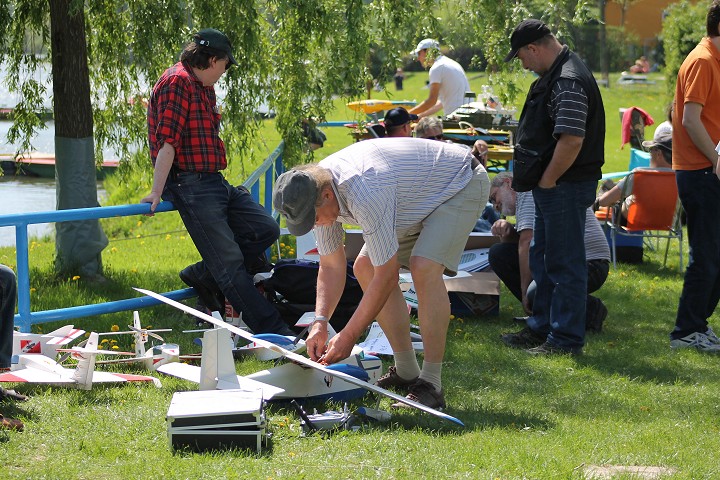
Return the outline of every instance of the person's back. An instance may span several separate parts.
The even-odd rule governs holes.
[[[460,64],[444,55],[440,55],[435,61],[429,71],[430,83],[440,83],[439,98],[443,105],[443,110],[446,116],[452,113],[463,104],[463,100],[466,92],[471,89],[464,70]]]

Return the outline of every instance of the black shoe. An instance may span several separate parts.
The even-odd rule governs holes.
[[[596,299],[592,308],[588,310],[586,318],[586,331],[596,333],[601,333],[603,324],[608,314],[608,311],[602,300]]]
[[[225,299],[223,294],[200,279],[196,272],[195,265],[191,265],[179,272],[179,276],[184,283],[195,289],[201,302],[211,311],[218,311],[224,314],[225,308]]]
[[[582,347],[566,348],[553,345],[546,341],[542,344],[534,348],[526,349],[527,352],[532,355],[540,355],[544,356],[557,355],[571,355],[576,356],[582,354]]]
[[[547,336],[536,332],[529,327],[525,327],[525,328],[515,333],[508,333],[501,335],[502,341],[508,346],[513,348],[524,349],[536,347],[542,345],[546,340]]]

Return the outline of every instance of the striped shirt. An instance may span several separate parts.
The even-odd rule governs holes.
[[[556,139],[564,133],[584,138],[588,112],[588,98],[580,83],[574,80],[560,78],[553,87],[548,105],[551,117],[555,120],[553,135]]]
[[[586,211],[586,223],[584,235],[584,239],[586,255],[586,261],[595,260],[610,260],[610,251],[607,239],[601,227],[592,210],[589,207]],[[532,192],[522,192],[517,194],[516,229],[517,232],[528,229],[534,229],[534,219],[535,213],[534,202]]]
[[[340,215],[333,225],[316,226],[314,230],[320,255],[327,255],[334,252],[343,244],[343,223],[358,225],[363,228],[363,236],[371,263],[376,266],[383,265],[397,253],[399,246],[398,239],[418,233],[423,229],[421,222],[440,205],[455,195],[469,183],[473,174],[471,163],[473,157],[469,150],[460,146],[437,141],[412,138],[383,138],[358,142],[327,157],[318,165],[330,171],[334,181],[333,187],[339,203]]]

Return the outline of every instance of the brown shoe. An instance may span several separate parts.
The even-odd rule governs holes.
[[[0,413],[0,429],[6,429],[10,430],[23,431],[25,425],[21,421],[16,419],[5,417]]]
[[[386,389],[391,388],[406,391],[418,380],[418,377],[408,380],[404,379],[398,375],[395,366],[390,366],[385,374],[379,378],[376,384],[379,387]]]
[[[434,409],[440,410],[446,407],[443,390],[437,391],[433,384],[419,378],[410,388],[406,398],[413,401],[417,402]],[[403,403],[399,402],[392,405],[393,408],[413,408]]]

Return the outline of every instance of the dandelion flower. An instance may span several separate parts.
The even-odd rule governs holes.
[[[114,332],[118,332],[119,330],[119,326],[114,324],[114,325],[111,326],[111,331]]]
[[[76,275],[72,277],[72,280],[75,281],[79,280],[81,277],[77,275]]]

